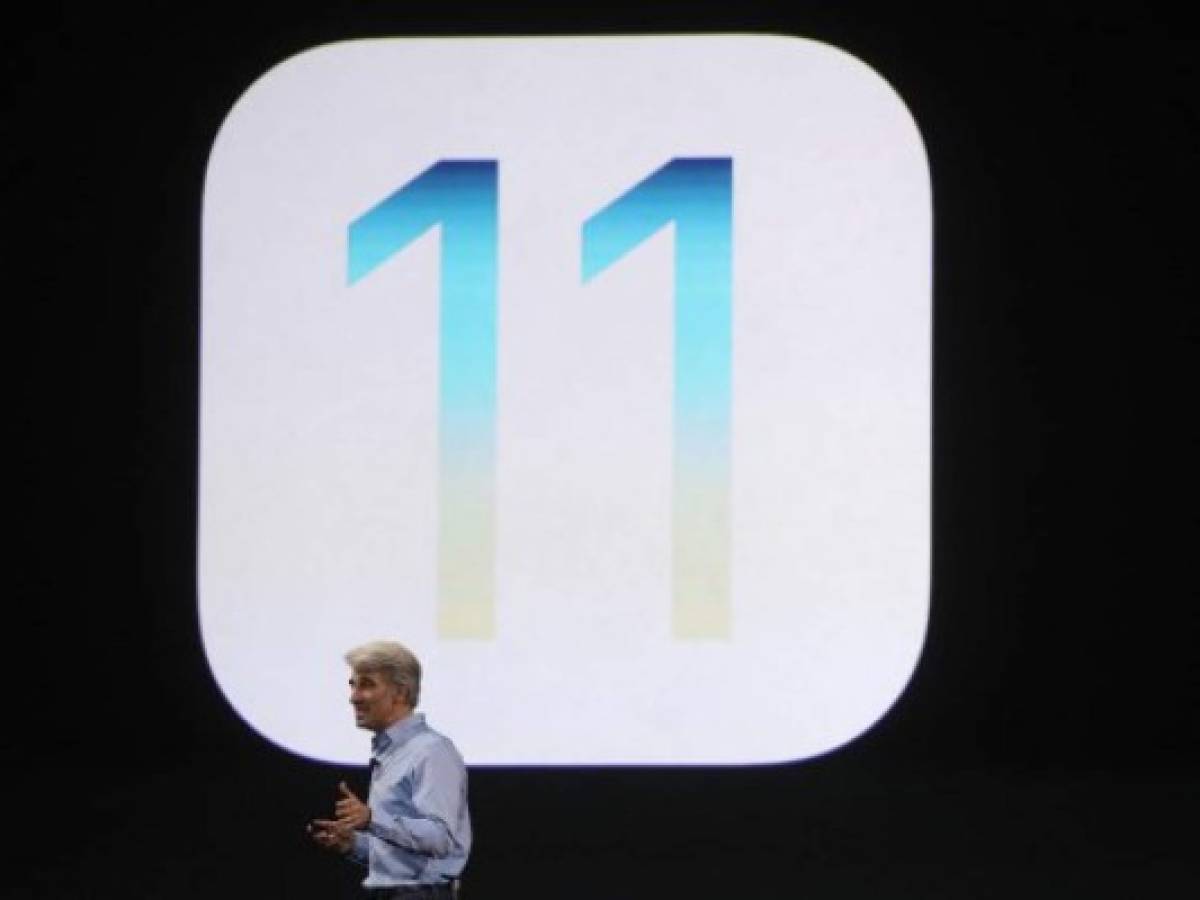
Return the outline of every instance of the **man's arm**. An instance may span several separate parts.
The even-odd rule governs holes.
[[[460,821],[466,801],[466,770],[462,760],[449,742],[440,740],[430,745],[428,753],[413,772],[414,786],[412,803],[419,815],[393,817],[375,810],[366,829],[367,833],[397,846],[416,851],[432,857],[444,857],[458,846],[451,827]]]
[[[347,858],[351,861],[361,866],[366,867],[369,862],[369,839],[365,833],[355,831],[352,845],[346,853]]]

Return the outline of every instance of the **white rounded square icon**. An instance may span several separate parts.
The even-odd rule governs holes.
[[[260,78],[233,107],[211,150],[203,206],[198,592],[203,645],[217,682],[239,715],[271,741],[296,753],[341,764],[361,762],[365,747],[349,713],[343,652],[369,639],[401,639],[424,663],[423,705],[473,765],[748,764],[808,758],[847,743],[882,717],[907,683],[922,647],[929,607],[932,203],[924,147],[909,111],[883,78],[848,54],[811,40],[760,36],[651,37],[367,40],[322,46],[287,60]]]

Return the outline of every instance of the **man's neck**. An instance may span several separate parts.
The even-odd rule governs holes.
[[[400,722],[404,721],[412,716],[414,712],[413,708],[408,708],[402,710],[393,718],[380,729],[376,733],[377,735],[382,734],[390,729]]]

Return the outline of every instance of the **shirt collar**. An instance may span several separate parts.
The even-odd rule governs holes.
[[[425,718],[422,713],[410,713],[409,715],[394,723],[385,730],[374,735],[372,739],[372,754],[378,756],[393,746],[402,746],[415,734],[424,728]]]

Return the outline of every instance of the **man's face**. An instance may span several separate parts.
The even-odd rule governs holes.
[[[353,669],[350,679],[350,701],[354,709],[356,725],[361,728],[377,732],[384,730],[410,711],[404,694],[390,679],[378,672]]]

